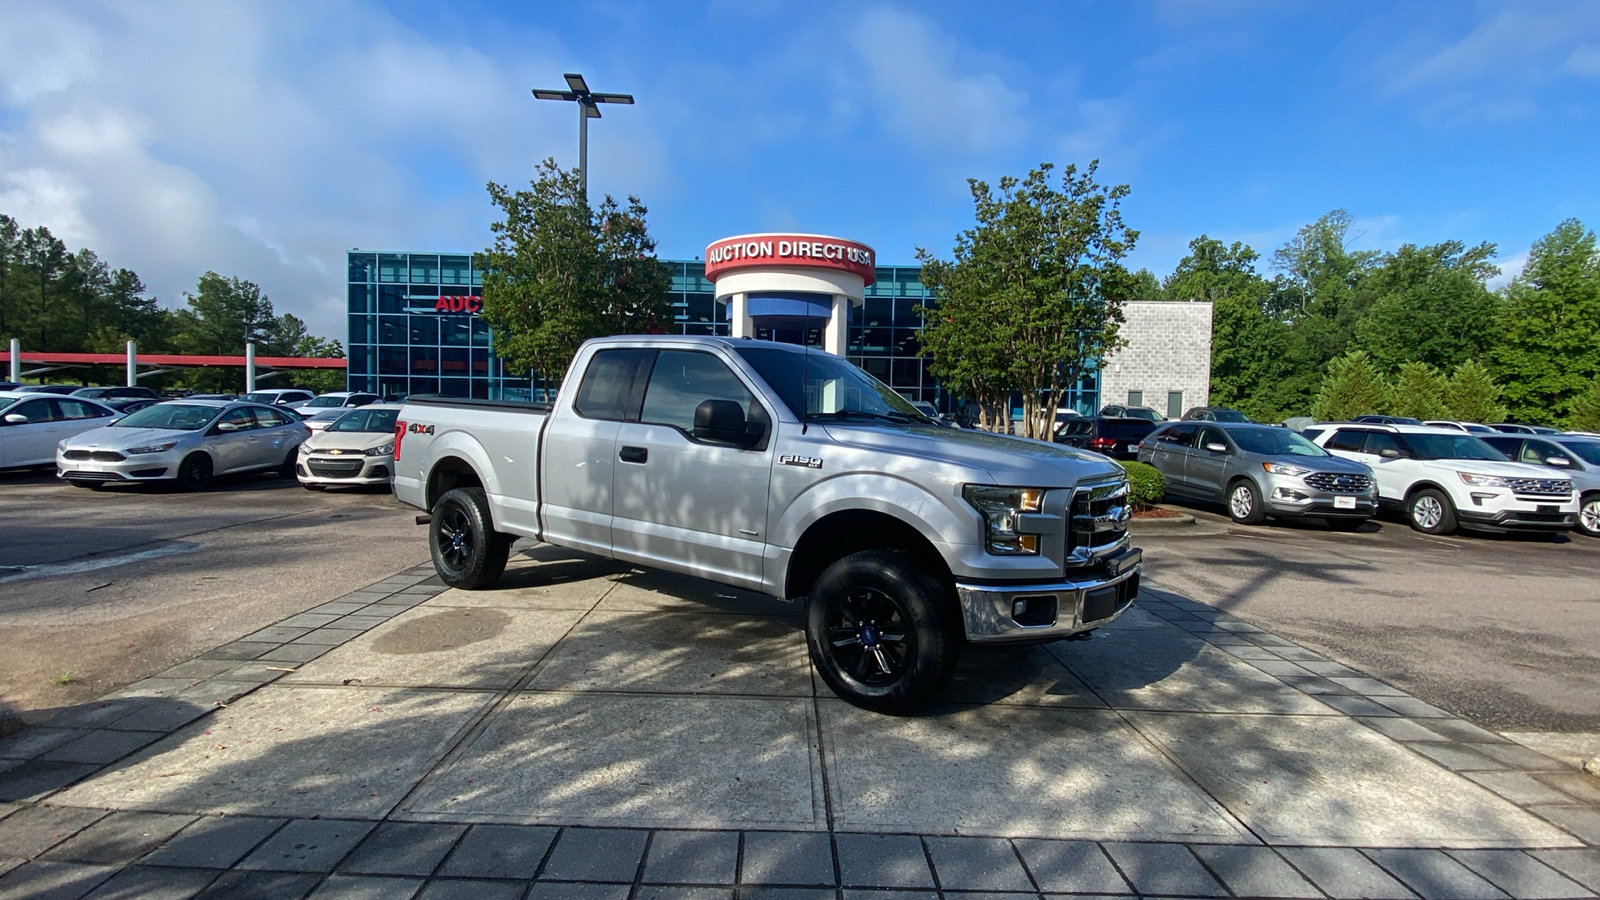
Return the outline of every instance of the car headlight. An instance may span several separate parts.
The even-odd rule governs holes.
[[[308,444],[304,442],[298,445],[298,452],[302,455],[309,455],[312,451]]]
[[[364,451],[365,455],[377,457],[388,456],[393,456],[394,444],[391,442],[381,447],[371,448]]]
[[[1308,474],[1310,470],[1306,468],[1290,464],[1271,462],[1264,462],[1263,465],[1264,470],[1272,474],[1296,477]]]
[[[1019,517],[1025,513],[1039,513],[1045,489],[999,487],[968,484],[963,489],[963,498],[980,512],[985,522],[985,545],[988,553],[1000,555],[1037,555],[1039,551],[1039,535],[1019,532]]]
[[[127,454],[142,454],[159,453],[169,451],[176,445],[177,441],[170,441],[161,443],[126,449]]]
[[[1459,476],[1464,483],[1470,486],[1504,488],[1509,486],[1507,481],[1503,477],[1463,472],[1458,472]]]

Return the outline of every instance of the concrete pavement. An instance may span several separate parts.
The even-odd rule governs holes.
[[[1545,753],[1468,723],[1384,683],[1205,605],[1153,587],[1121,621],[1083,641],[1012,650],[969,650],[943,707],[916,719],[883,718],[839,702],[813,678],[797,609],[764,596],[537,547],[519,554],[501,585],[488,592],[449,591],[417,567],[297,615],[0,743],[0,896],[917,897],[1091,895],[1302,897],[1588,897],[1600,892],[1600,785],[1548,745]]]

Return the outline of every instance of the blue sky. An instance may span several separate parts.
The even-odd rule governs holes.
[[[0,23],[0,210],[139,272],[158,296],[175,304],[206,268],[250,279],[320,332],[341,337],[345,249],[481,249],[489,239],[485,181],[525,182],[539,158],[576,162],[574,107],[532,100],[531,87],[561,87],[563,71],[582,71],[596,90],[634,93],[638,106],[609,108],[590,130],[591,191],[642,196],[663,257],[696,257],[713,238],[746,231],[797,230],[837,234],[872,244],[883,262],[910,262],[918,245],[944,254],[972,218],[966,179],[1021,175],[1033,164],[1101,161],[1101,180],[1131,185],[1124,217],[1143,234],[1130,262],[1166,275],[1198,233],[1250,243],[1266,257],[1300,226],[1337,207],[1352,213],[1359,248],[1454,240],[1495,242],[1509,278],[1533,242],[1569,216],[1596,225],[1600,8],[1589,2],[1234,3],[1168,2],[802,3],[762,2],[452,3],[10,2]]]

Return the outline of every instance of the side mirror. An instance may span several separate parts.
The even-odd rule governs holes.
[[[238,431],[240,426],[236,423],[232,422],[219,422],[215,429],[220,433],[232,433]]]
[[[1213,442],[1205,445],[1205,449],[1214,453],[1227,453],[1227,447],[1225,444],[1217,442]]]
[[[1380,457],[1388,459],[1400,459],[1401,455],[1400,451],[1394,448],[1382,448],[1379,453]]]
[[[743,407],[734,401],[724,400],[706,400],[696,407],[692,435],[699,440],[747,448],[757,443],[764,433],[764,425],[747,422]]]
[[[1554,456],[1546,458],[1546,463],[1551,466],[1562,467],[1568,467],[1572,464],[1567,458],[1558,456]]]
[[[28,418],[24,415],[19,413],[13,413],[5,416],[3,420],[5,424],[24,424],[28,422]]]

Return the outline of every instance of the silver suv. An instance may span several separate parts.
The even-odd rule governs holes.
[[[1377,511],[1376,483],[1368,466],[1335,457],[1287,428],[1247,423],[1182,421],[1164,426],[1143,439],[1137,456],[1163,473],[1168,493],[1204,500],[1223,500],[1234,522],[1256,525],[1268,517],[1320,517],[1339,530],[1356,530]]]
[[[1575,435],[1542,435],[1496,434],[1483,437],[1484,441],[1514,461],[1546,467],[1548,472],[1570,478],[1580,496],[1577,529],[1592,537],[1600,537],[1600,439]]]

